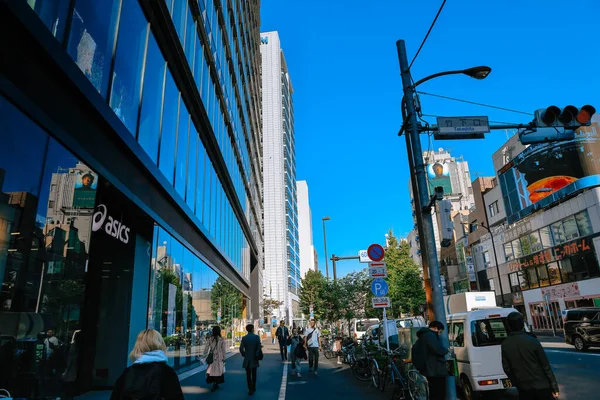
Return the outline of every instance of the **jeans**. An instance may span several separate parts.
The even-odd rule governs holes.
[[[281,357],[282,361],[285,360],[287,360],[287,346],[286,342],[288,341],[280,341],[279,344]]]
[[[429,400],[444,400],[446,396],[446,377],[426,377],[429,385]]]
[[[246,370],[247,379],[247,383],[249,390],[254,390],[256,389],[257,371],[257,367],[247,367]]]
[[[318,371],[319,355],[319,348],[317,347],[310,347],[308,348],[309,362],[309,369],[313,369],[313,365],[314,367],[314,371],[316,372]]]
[[[292,373],[295,373],[293,372],[300,374],[301,372],[301,365],[300,367],[301,360],[297,358],[296,357],[293,353],[291,356]]]

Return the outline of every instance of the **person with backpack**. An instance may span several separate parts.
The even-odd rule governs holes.
[[[288,342],[290,338],[289,329],[285,325],[285,321],[281,319],[279,326],[276,331],[276,336],[278,340],[280,349],[280,353],[282,361],[287,361],[288,357],[287,350]]]
[[[253,395],[256,390],[257,372],[257,368],[259,367],[259,363],[263,358],[261,338],[254,333],[254,325],[249,323],[246,327],[248,334],[242,338],[239,351],[244,359],[243,362],[243,367],[246,371],[247,383],[249,391],[248,395]]]
[[[219,389],[219,385],[225,382],[224,378],[226,354],[226,346],[225,341],[221,336],[221,330],[220,326],[214,326],[212,330],[212,335],[208,340],[205,348],[206,362],[208,365],[206,383],[208,384],[212,383],[213,385],[211,391],[213,392]]]
[[[301,336],[299,336],[297,327],[292,330],[292,336],[290,340],[290,344],[291,346],[290,350],[292,367],[292,374],[301,379],[301,365],[300,367],[301,360],[306,360],[307,358],[306,351],[303,345],[303,340]]]
[[[109,400],[185,400],[178,377],[174,370],[167,364],[166,345],[160,333],[152,329],[146,329],[139,334],[130,356],[133,365],[127,368],[118,379]]]
[[[421,328],[417,333],[418,338],[412,347],[412,361],[414,366],[421,374],[427,378],[430,392],[429,399],[434,400],[444,400],[446,389],[446,378],[448,374],[445,357],[449,350],[443,346],[439,338],[439,333],[443,331],[444,327],[443,323],[436,321],[432,321],[427,328]]]
[[[310,319],[309,327],[305,329],[304,347],[308,350],[309,372],[312,372],[314,366],[314,374],[318,376],[319,349],[320,351],[320,330],[316,327],[316,323],[314,319]]]

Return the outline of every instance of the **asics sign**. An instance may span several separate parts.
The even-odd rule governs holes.
[[[102,229],[110,236],[121,241],[126,245],[129,241],[130,228],[125,225],[121,222],[108,215],[107,208],[104,204],[100,204],[96,207],[96,211],[93,216],[92,223],[92,231],[98,231]]]

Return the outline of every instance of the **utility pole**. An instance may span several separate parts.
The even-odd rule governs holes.
[[[443,295],[437,255],[431,210],[423,208],[421,201],[430,198],[425,173],[425,167],[422,156],[422,151],[419,133],[419,126],[414,104],[414,93],[404,39],[396,41],[402,81],[404,97],[406,108],[406,117],[403,121],[403,125],[406,129],[406,135],[410,137],[410,145],[407,150],[413,157],[409,159],[411,178],[414,189],[415,185],[418,193],[412,193],[418,196],[419,202],[416,206],[416,212],[420,214],[423,234],[420,238],[421,243],[425,245],[422,251],[423,258],[428,261],[423,263],[428,266],[432,292],[432,307],[436,319],[446,325],[447,320],[443,302]],[[449,376],[446,380],[446,400],[456,400],[455,376]],[[449,349],[448,326],[439,335],[443,346]]]

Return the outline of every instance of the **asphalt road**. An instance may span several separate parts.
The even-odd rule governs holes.
[[[303,363],[301,379],[291,375],[291,364],[282,363],[276,346],[265,343],[265,357],[258,371],[257,392],[253,397],[265,400],[312,400],[323,399],[332,400],[353,398],[380,400],[391,399],[391,390],[382,393],[372,387],[369,382],[362,382],[357,380],[346,365],[336,365],[334,360],[326,360],[321,353],[319,372],[318,376],[308,373],[307,363]],[[582,353],[576,352],[572,347],[559,342],[543,343],[559,384],[561,392],[560,399],[593,399],[600,398],[600,349]],[[234,400],[251,398],[247,392],[245,372],[242,368],[242,359],[238,354],[226,360],[226,381],[221,389],[212,394],[204,381],[204,371],[182,380],[182,386],[187,400],[198,400],[210,397],[215,400],[222,399]]]

